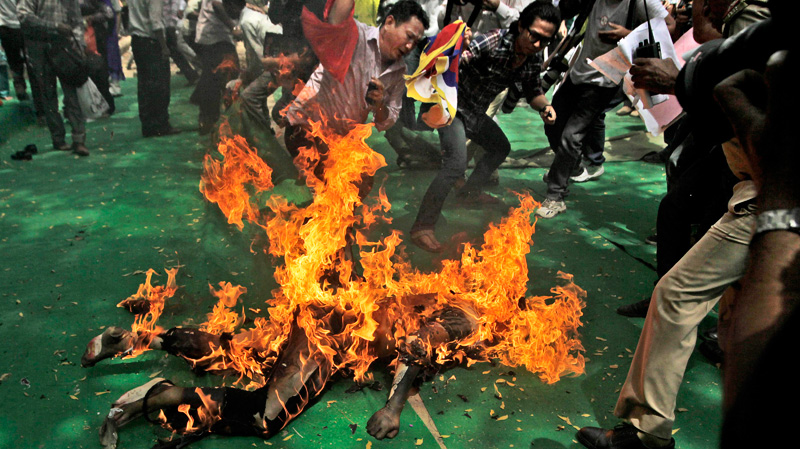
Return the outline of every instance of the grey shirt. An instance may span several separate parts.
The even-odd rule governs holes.
[[[213,3],[220,0],[202,0],[196,31],[196,43],[206,45],[211,45],[220,42],[227,42],[234,45],[233,34],[226,24],[219,18],[214,10]]]
[[[132,35],[156,39],[158,34],[163,33],[165,26],[163,11],[163,0],[128,0],[129,14],[129,25],[128,32]]]
[[[569,75],[574,84],[591,84],[603,87],[612,87],[617,85],[588,64],[587,58],[593,59],[608,52],[616,47],[616,43],[610,44],[604,43],[598,36],[598,31],[610,29],[609,22],[625,26],[629,10],[630,0],[597,0],[588,18],[586,25],[586,30],[581,53],[571,69]],[[668,14],[660,0],[646,0],[648,13],[650,18],[665,18]],[[645,11],[641,0],[636,0],[636,4],[632,22],[631,29],[635,28],[646,21]]]

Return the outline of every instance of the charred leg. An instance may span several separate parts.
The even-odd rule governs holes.
[[[102,360],[126,354],[132,351],[134,347],[143,347],[148,349],[163,350],[169,353],[183,358],[191,363],[197,369],[202,369],[206,365],[195,363],[199,360],[206,364],[210,364],[213,360],[208,358],[213,355],[213,349],[227,344],[231,337],[229,334],[216,335],[194,329],[184,328],[174,328],[156,335],[150,334],[137,334],[118,327],[113,326],[106,329],[102,334],[95,337],[88,343],[87,348],[81,359],[81,366],[90,367]]]
[[[232,388],[181,388],[161,379],[156,379],[127,393],[114,403],[100,433],[101,442],[108,448],[115,447],[117,436],[117,428],[140,416],[177,432],[199,436],[207,432],[230,435],[270,437],[279,431],[305,408],[309,401],[320,393],[333,372],[332,365],[319,349],[311,349],[308,339],[302,330],[294,328],[285,349],[273,368],[265,386],[255,391],[248,391]],[[212,345],[225,344],[217,336],[190,329],[173,329],[156,337],[151,344],[153,349],[161,349],[185,358],[205,356]]]

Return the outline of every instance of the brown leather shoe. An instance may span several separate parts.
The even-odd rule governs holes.
[[[418,247],[428,252],[435,253],[443,252],[444,248],[437,240],[433,229],[425,229],[423,230],[415,231],[410,234],[412,242]]]
[[[89,156],[89,153],[90,154],[88,149],[84,144],[80,143],[74,143],[72,148],[74,153],[80,156]]]

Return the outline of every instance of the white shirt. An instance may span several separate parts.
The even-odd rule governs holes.
[[[405,89],[404,78],[406,67],[402,58],[394,62],[383,71],[379,46],[379,29],[356,21],[358,32],[358,40],[343,85],[320,65],[311,76],[305,87],[287,110],[287,118],[292,125],[299,125],[307,122],[309,118],[320,121],[318,108],[338,133],[346,134],[351,126],[350,122],[364,123],[368,117],[370,108],[365,99],[369,83],[373,77],[380,79],[384,86],[384,95],[388,116],[386,120],[376,124],[377,131],[382,131],[392,126],[398,117]]]
[[[129,26],[128,30],[130,34],[153,39],[156,39],[158,33],[162,33],[165,27],[163,13],[163,0],[128,0],[129,16]]]
[[[631,0],[597,0],[587,20],[586,31],[581,52],[578,58],[569,73],[571,81],[576,84],[591,84],[603,87],[612,87],[617,85],[588,64],[587,58],[593,59],[617,47],[616,43],[608,44],[601,41],[598,36],[598,31],[610,29],[607,23],[614,23],[625,27]],[[660,0],[646,0],[648,13],[650,18],[665,18],[668,14]],[[635,28],[646,21],[645,13],[641,0],[636,0],[636,6],[631,27]]]

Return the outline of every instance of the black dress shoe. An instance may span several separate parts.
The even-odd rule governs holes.
[[[651,449],[643,443],[637,435],[638,431],[632,424],[621,424],[612,429],[606,429],[595,427],[583,427],[577,432],[576,437],[581,444],[590,449]],[[670,439],[670,443],[658,449],[674,449],[675,445],[674,439]]]
[[[713,327],[709,328],[699,334],[703,340],[717,342],[718,340],[718,327],[719,326],[715,325]]]
[[[647,314],[649,307],[651,301],[649,297],[638,302],[621,306],[616,310],[618,314],[628,317],[644,318]]]
[[[164,130],[159,133],[160,136],[166,136],[180,134],[182,131],[179,129],[170,126],[170,127]]]
[[[707,340],[698,345],[698,349],[700,353],[704,356],[710,361],[715,364],[722,364],[724,360],[724,354],[717,340]]]
[[[153,132],[142,132],[143,137],[148,138],[153,137],[157,137],[173,135],[181,133],[182,131],[176,128],[170,127],[165,129]]]

